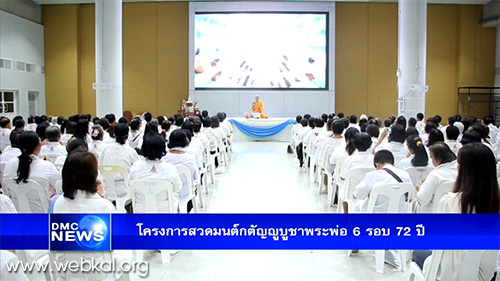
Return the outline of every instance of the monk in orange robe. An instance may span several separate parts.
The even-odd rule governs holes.
[[[255,96],[255,101],[252,105],[252,113],[258,113],[260,114],[260,118],[267,118],[268,116],[263,113],[263,103],[258,95]]]

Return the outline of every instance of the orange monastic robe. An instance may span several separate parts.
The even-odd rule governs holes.
[[[267,114],[266,116],[263,112],[263,103],[260,99],[258,102],[254,102],[252,106],[252,113],[260,113],[260,117],[263,118],[267,118]]]

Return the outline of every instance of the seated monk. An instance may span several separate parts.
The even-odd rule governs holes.
[[[264,119],[269,117],[267,115],[263,113],[263,103],[258,95],[255,96],[255,101],[252,105],[252,113],[258,113],[260,114],[260,118],[262,118]]]

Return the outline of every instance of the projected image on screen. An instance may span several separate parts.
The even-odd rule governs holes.
[[[195,15],[195,52],[194,56],[195,88],[200,89],[237,89],[246,88],[273,89],[277,88],[288,89],[325,89],[327,85],[327,14],[297,13],[203,13]]]

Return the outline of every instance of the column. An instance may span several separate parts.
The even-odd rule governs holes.
[[[398,114],[404,116],[408,119],[410,117],[415,117],[417,113],[421,112],[425,114],[425,96],[428,89],[426,82],[426,32],[427,10],[427,0],[399,0],[398,35],[398,68],[397,72],[398,82]]]
[[[123,113],[123,97],[122,93],[123,89],[122,76],[122,0],[95,0],[95,22],[96,50],[95,54],[96,58],[96,82],[93,86],[96,91],[96,113],[98,117],[104,117],[105,114],[114,113],[119,118]]]

